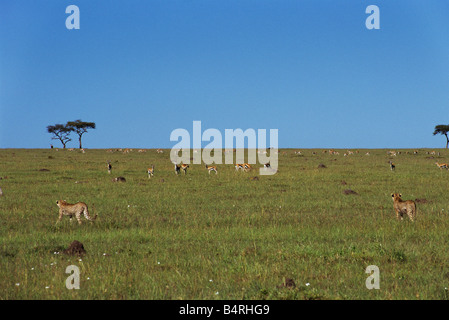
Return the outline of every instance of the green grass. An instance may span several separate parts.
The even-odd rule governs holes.
[[[209,175],[203,165],[191,165],[187,175],[175,176],[168,150],[159,155],[154,149],[144,153],[109,153],[105,150],[74,151],[3,149],[0,153],[0,184],[4,194],[0,199],[0,299],[447,299],[449,283],[449,194],[449,172],[438,169],[434,162],[448,162],[449,154],[445,149],[432,159],[423,149],[416,155],[403,153],[392,159],[396,165],[396,172],[390,170],[387,150],[370,150],[371,156],[364,156],[368,149],[349,156],[324,154],[319,150],[304,150],[301,156],[294,154],[294,150],[279,150],[279,172],[272,176],[259,176],[258,170],[236,173],[232,165],[218,165],[219,173]],[[95,223],[85,221],[81,226],[65,217],[57,226],[58,208],[55,202],[60,199],[87,202],[91,214],[99,214]],[[428,203],[418,203],[417,222],[396,221],[391,196],[392,191],[402,193],[404,199],[426,199]],[[73,264],[81,269],[81,286],[80,290],[67,290],[65,268]],[[367,290],[365,268],[376,264],[380,270],[380,290]],[[87,252],[81,259],[61,254],[74,239],[82,242]],[[281,287],[286,277],[295,280],[296,288]],[[155,164],[155,176],[149,180],[145,169]],[[127,183],[113,183],[112,177],[125,176]],[[359,195],[344,195],[345,188],[355,190]],[[106,163],[109,159],[113,167],[111,176],[107,172]],[[259,181],[249,180],[257,174]],[[327,168],[317,168],[322,162]]]

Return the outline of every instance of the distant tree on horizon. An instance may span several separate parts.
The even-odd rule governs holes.
[[[449,144],[449,139],[448,135],[449,129],[449,125],[438,125],[434,127],[436,128],[435,129],[433,135],[435,135],[440,134],[445,136],[446,138],[446,149],[448,148]]]
[[[66,126],[76,133],[79,137],[79,148],[82,149],[82,135],[87,132],[88,132],[87,129],[95,129],[97,125],[93,122],[86,122],[79,120],[75,120],[77,121],[71,121],[67,122]]]
[[[64,149],[66,148],[66,144],[70,141],[72,140],[69,136],[72,130],[72,129],[62,124],[54,124],[56,125],[51,125],[47,126],[47,132],[54,135],[52,139],[60,140],[62,144]]]

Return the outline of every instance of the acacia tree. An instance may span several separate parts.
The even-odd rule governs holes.
[[[47,132],[54,135],[52,139],[60,140],[62,144],[64,149],[66,148],[66,144],[70,141],[72,140],[69,136],[72,131],[73,130],[65,125],[59,124],[54,124],[56,125],[51,125],[47,126]]]
[[[82,135],[87,132],[87,129],[95,129],[97,125],[93,122],[84,122],[80,120],[75,120],[77,121],[71,121],[67,122],[66,126],[76,133],[79,137],[79,148],[82,149]]]
[[[437,125],[433,134],[434,135],[440,134],[445,136],[446,138],[446,149],[448,148],[449,142],[448,131],[449,133],[449,125]]]

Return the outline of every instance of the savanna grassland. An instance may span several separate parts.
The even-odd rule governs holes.
[[[309,299],[447,299],[449,283],[449,171],[439,169],[434,162],[449,162],[449,152],[442,149],[440,155],[430,155],[428,150],[420,149],[418,154],[405,150],[395,157],[387,154],[387,150],[362,150],[349,156],[327,154],[319,150],[303,150],[300,156],[291,149],[279,150],[279,172],[274,175],[259,175],[259,171],[236,172],[232,165],[218,165],[218,175],[208,173],[203,165],[191,165],[186,175],[175,175],[168,150],[160,154],[154,150],[110,153],[105,150],[70,151],[61,149],[2,149],[0,153],[0,186],[4,192],[0,199],[0,299]],[[82,226],[66,217],[57,225],[59,198],[75,204],[78,200],[88,204],[91,215],[99,215],[95,223],[84,220]],[[392,192],[402,193],[404,199],[417,200],[418,214],[415,222],[396,220],[391,197]],[[77,265],[81,272],[80,290],[68,290],[64,284],[68,276],[65,272],[68,265]],[[369,275],[364,272],[368,265],[377,265],[380,271],[380,289],[368,290],[364,284]],[[62,253],[73,240],[83,242],[86,253],[82,258]],[[146,169],[155,164],[155,176],[149,180]],[[126,182],[111,182],[117,176],[125,176]],[[112,163],[112,173],[108,174],[106,165],[108,160]],[[396,171],[390,170],[389,159],[396,163]],[[285,286],[287,279],[292,279],[297,286]],[[358,194],[344,194],[349,188]]]

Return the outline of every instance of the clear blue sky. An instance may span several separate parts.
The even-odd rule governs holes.
[[[192,132],[193,120],[201,120],[203,130],[209,128],[224,129],[278,129],[280,148],[390,148],[445,147],[445,137],[431,135],[436,124],[449,124],[449,0],[219,0],[175,0],[115,1],[47,0],[43,1],[1,0],[0,5],[0,148],[48,148],[50,144],[61,145],[46,132],[46,126],[78,119],[96,122],[97,127],[82,138],[85,148],[104,148],[117,147],[146,148],[171,147],[170,134],[174,129],[184,128]],[[366,7],[373,4],[380,8],[380,30],[369,30],[365,27]],[[72,3],[80,8],[80,30],[67,30],[65,8]],[[78,147],[75,135],[68,147]]]

